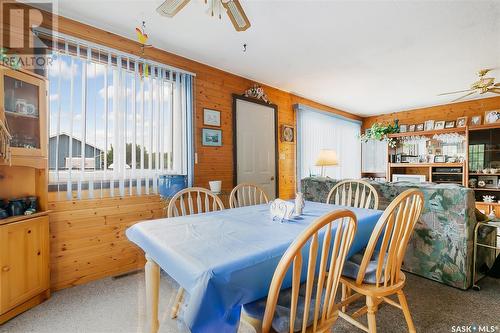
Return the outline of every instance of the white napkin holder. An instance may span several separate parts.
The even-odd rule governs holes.
[[[271,203],[270,207],[270,211],[271,217],[273,221],[277,220],[281,222],[284,220],[287,220],[292,219],[295,213],[295,204],[290,202],[285,201],[281,199],[276,199]]]

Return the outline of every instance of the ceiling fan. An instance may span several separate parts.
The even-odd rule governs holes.
[[[251,26],[250,22],[243,9],[239,1],[240,0],[210,0],[210,7],[211,15],[214,16],[214,12],[219,11],[219,18],[221,18],[221,6],[224,8],[236,31],[245,31]],[[157,12],[164,16],[171,17],[175,16],[190,0],[166,0],[157,8]],[[207,0],[204,1],[207,3]]]
[[[495,69],[483,69],[478,72],[479,80],[475,82],[471,85],[470,89],[458,91],[439,94],[438,96],[467,92],[466,94],[452,101],[453,102],[460,100],[466,97],[476,93],[482,94],[489,93],[493,93],[500,94],[500,83],[495,83],[495,78],[490,77],[486,77],[487,73]]]

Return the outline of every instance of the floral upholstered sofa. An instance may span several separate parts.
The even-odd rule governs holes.
[[[474,191],[458,185],[425,183],[418,184],[405,182],[391,183],[384,183],[369,181],[375,188],[379,195],[379,209],[384,210],[397,195],[410,188],[418,188],[423,192],[425,200],[425,206],[421,216],[415,228],[414,234],[409,244],[403,266],[404,270],[457,288],[466,289],[472,285],[472,272],[474,228],[476,224]],[[301,180],[301,189],[307,201],[325,202],[329,191],[339,181],[328,178],[315,178],[311,177]],[[491,251],[479,252],[477,268],[485,263],[492,265]],[[483,242],[494,242],[493,230],[485,230],[480,236]]]

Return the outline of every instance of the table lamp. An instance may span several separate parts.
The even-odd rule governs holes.
[[[321,177],[325,177],[324,172],[325,172],[324,167],[327,166],[331,166],[338,165],[338,161],[336,152],[334,150],[322,149],[320,151],[315,163],[316,166],[321,166]]]

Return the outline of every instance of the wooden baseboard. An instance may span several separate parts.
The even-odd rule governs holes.
[[[18,315],[32,308],[50,298],[50,289],[48,289],[43,292],[30,299],[14,308],[0,315],[0,325],[4,323]]]

